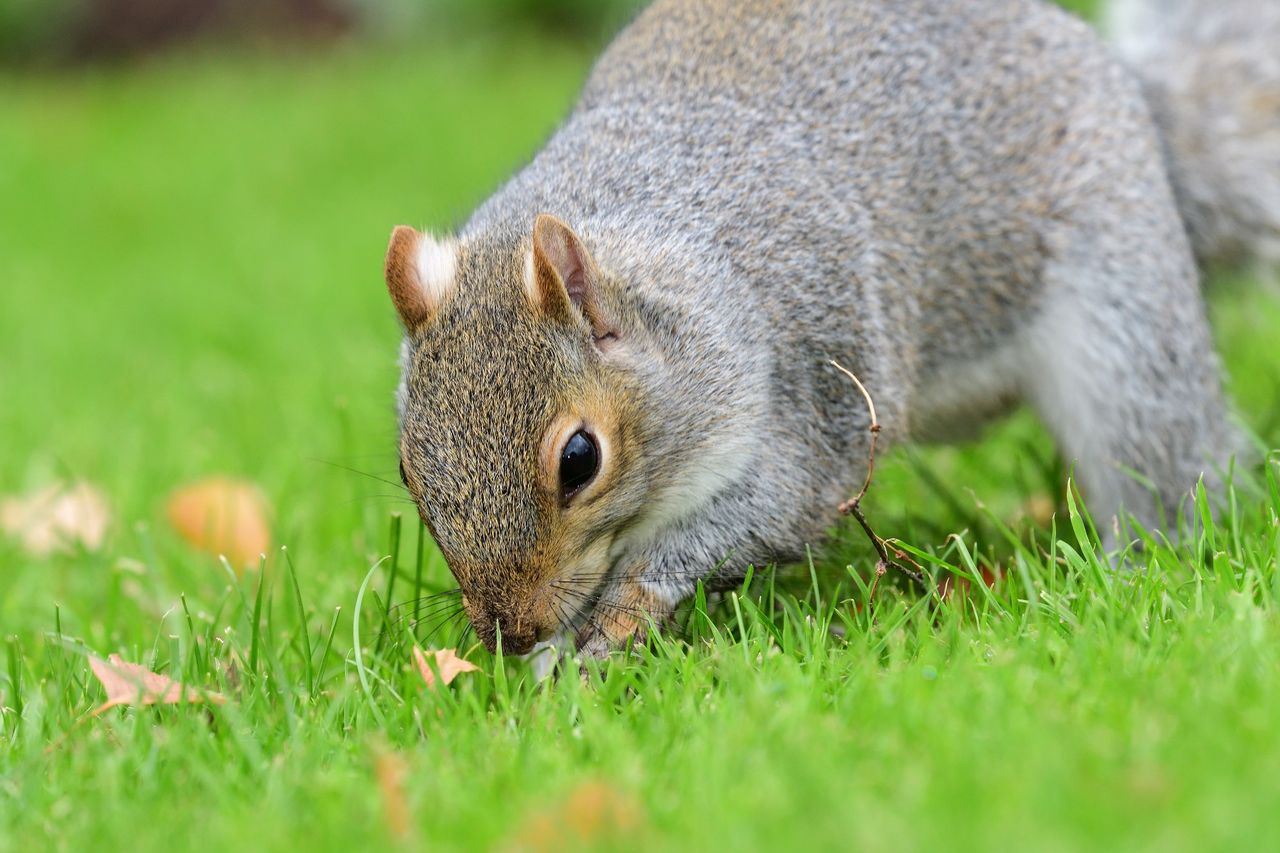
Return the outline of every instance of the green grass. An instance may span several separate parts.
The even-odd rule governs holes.
[[[625,848],[1056,849],[1264,849],[1280,843],[1273,788],[1280,775],[1280,466],[1240,471],[1232,510],[1176,547],[1152,544],[1134,574],[1107,573],[1081,517],[1063,510],[1050,529],[1008,520],[1033,496],[1061,493],[1062,474],[1042,431],[1023,414],[976,445],[886,458],[866,506],[882,533],[900,536],[938,578],[999,565],[1004,583],[941,603],[888,577],[869,598],[870,548],[847,528],[812,566],[765,574],[741,595],[691,607],[682,633],[591,675],[535,685],[522,663],[471,652],[482,669],[439,694],[424,692],[410,666],[408,621],[384,618],[389,531],[399,492],[347,468],[395,480],[392,398],[397,331],[379,275],[383,245],[394,222],[447,228],[532,152],[572,99],[589,57],[540,44],[383,56],[355,51],[316,59],[199,59],[59,78],[5,79],[0,121],[0,492],[81,476],[101,485],[116,511],[105,549],[37,560],[0,541],[0,849],[365,848],[393,846],[376,767],[402,761],[412,848],[506,847],[560,817],[573,789],[596,780],[616,791],[630,817],[625,831],[592,835],[592,844]],[[227,471],[257,480],[273,500],[277,543],[287,545],[298,584],[280,552],[233,584],[216,561],[188,550],[163,521],[165,496],[187,479]],[[1213,314],[1242,418],[1271,447],[1280,446],[1280,366],[1274,358],[1280,300],[1245,279],[1215,287]],[[231,696],[227,706],[116,710],[85,720],[104,695],[88,673],[88,652],[114,653]],[[412,592],[417,525],[405,522],[394,601]],[[431,591],[447,585],[447,569],[429,546],[422,568]]]

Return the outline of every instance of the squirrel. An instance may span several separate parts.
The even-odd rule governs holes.
[[[1096,517],[1125,513],[1150,526],[1241,446],[1229,415],[1183,213],[1202,247],[1215,248],[1234,219],[1200,214],[1201,153],[1177,149],[1191,132],[1179,100],[1153,118],[1140,81],[1084,22],[1043,0],[656,0],[615,39],[595,64],[575,108],[534,159],[478,208],[456,235],[437,237],[397,226],[386,254],[386,283],[404,330],[399,401],[401,476],[459,585],[466,614],[486,647],[522,655],[549,644],[595,657],[642,638],[702,582],[721,589],[742,579],[747,567],[798,561],[834,525],[837,507],[867,472],[870,415],[860,394],[832,363],[850,368],[875,397],[881,445],[960,438],[1024,401],[1037,412],[1074,468]],[[1164,144],[1173,145],[1181,189],[1171,185]]]

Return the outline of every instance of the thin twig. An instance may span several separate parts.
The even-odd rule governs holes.
[[[860,503],[870,487],[873,478],[878,435],[882,429],[877,417],[873,399],[864,385],[856,375],[832,359],[831,364],[853,382],[861,393],[866,403],[870,417],[868,428],[870,439],[868,454],[867,470],[862,486],[856,495],[841,504],[838,509],[841,514],[854,516],[871,542],[877,554],[876,578],[871,590],[873,594],[880,578],[888,567],[892,567],[923,587],[927,587],[923,569],[902,550],[895,547],[891,558],[889,551],[889,542],[876,533],[861,510]],[[911,564],[909,569],[903,562]]]
[[[839,511],[843,514],[849,514],[852,508],[857,507],[869,488],[873,478],[874,470],[877,438],[881,430],[877,417],[873,399],[866,388],[856,375],[832,359],[830,363],[852,381],[861,393],[866,403],[870,417],[870,423],[868,429],[870,436],[870,442],[867,471],[861,488],[855,496],[841,505]]]

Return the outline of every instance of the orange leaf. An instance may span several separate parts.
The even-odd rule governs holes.
[[[107,701],[90,713],[94,717],[115,706],[128,705],[178,704],[184,702],[195,703],[206,701],[217,704],[226,703],[226,697],[218,693],[201,691],[174,681],[166,676],[155,673],[139,665],[126,662],[114,653],[105,661],[96,657],[89,657],[91,670],[107,692]]]
[[[618,841],[627,835],[633,842],[635,834],[642,829],[643,808],[635,799],[601,780],[587,780],[575,787],[562,803],[549,809],[541,808],[527,819],[508,849],[516,851],[551,851],[605,845],[601,842]]]
[[[383,746],[377,746],[375,750],[374,770],[383,805],[385,820],[389,834],[398,841],[405,841],[411,837],[413,829],[409,804],[404,785],[405,781],[409,774],[409,769],[402,755]]]
[[[45,556],[78,543],[89,550],[96,550],[103,542],[109,521],[109,513],[106,500],[98,490],[86,483],[57,483],[25,496],[12,496],[0,501],[0,526],[6,534],[18,540],[27,551],[36,556]]]
[[[428,656],[433,659],[439,672],[439,677],[445,687],[459,675],[466,672],[478,671],[478,666],[458,656],[455,649],[442,649],[425,652],[415,645],[412,650],[419,673],[429,689],[435,689],[437,678],[428,661]]]
[[[237,568],[254,565],[270,546],[271,536],[267,518],[268,512],[266,502],[258,488],[249,482],[215,476],[189,485],[172,494],[167,506],[168,518],[181,537],[195,548],[217,556],[224,556]]]

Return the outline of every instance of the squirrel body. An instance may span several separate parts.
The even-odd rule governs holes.
[[[732,583],[748,566],[795,561],[833,525],[837,507],[866,475],[869,414],[861,395],[831,361],[856,373],[875,399],[884,444],[961,436],[1020,402],[1030,403],[1050,428],[1100,518],[1125,510],[1150,525],[1236,450],[1190,245],[1142,85],[1081,20],[1038,0],[657,0],[600,57],[574,110],[542,150],[447,240],[397,228],[387,255],[387,282],[404,325],[400,450],[405,481],[460,584],[468,616],[485,644],[520,654],[557,637],[572,637],[583,654],[602,654],[666,615],[702,581]]]

